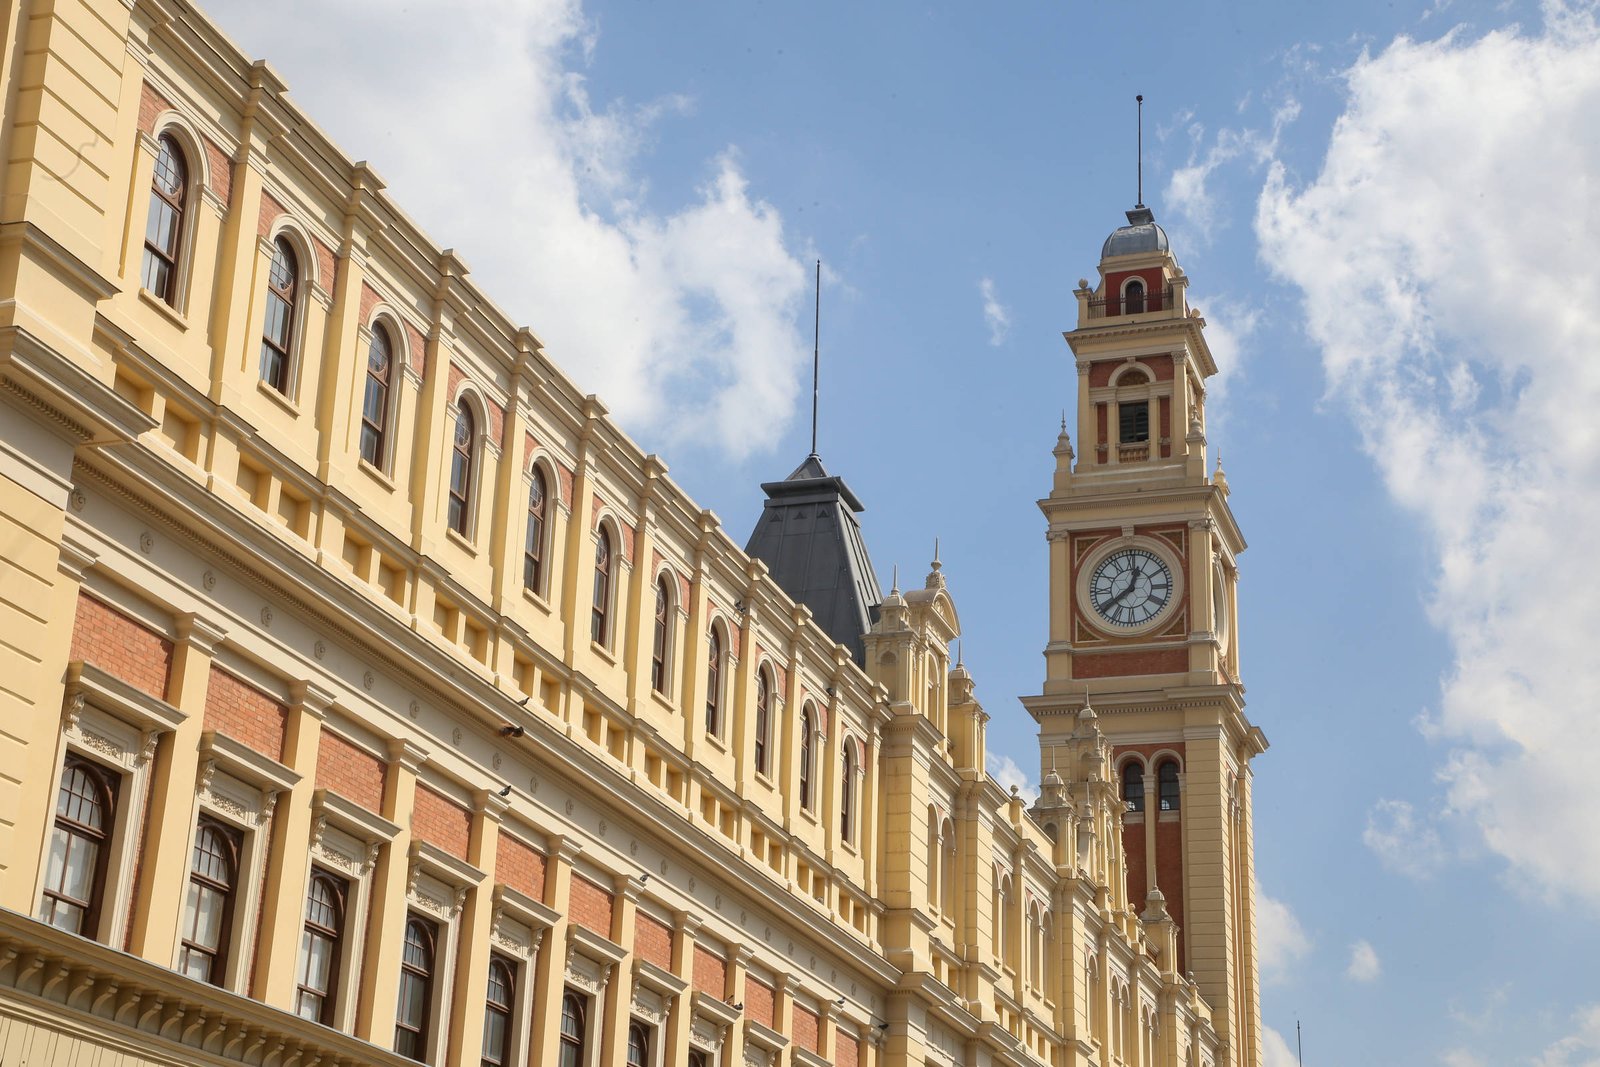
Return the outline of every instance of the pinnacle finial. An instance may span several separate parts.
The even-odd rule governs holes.
[[[891,595],[898,596],[900,592],[898,585],[898,567],[897,563],[892,566]]]
[[[934,550],[933,559],[931,565],[933,571],[937,572],[941,569],[942,565],[940,558],[940,540],[937,535],[934,540]]]
[[[958,637],[958,649],[956,666],[960,668],[964,666],[964,653],[962,640]]]

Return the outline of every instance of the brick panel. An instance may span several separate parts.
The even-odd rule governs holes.
[[[727,962],[703,946],[696,945],[693,959],[692,984],[694,989],[720,1000],[727,994]]]
[[[80,592],[77,602],[70,658],[90,663],[151,696],[164,699],[166,695],[174,644],[147,627],[101,601]]]
[[[221,147],[207,137],[204,143],[210,177],[209,186],[214,194],[226,205],[230,203],[232,178],[231,161]]]
[[[1180,931],[1178,939],[1178,971],[1183,974],[1187,969],[1182,931],[1185,922],[1184,899],[1182,824],[1179,820],[1158,821],[1156,828],[1157,883],[1162,890],[1168,910],[1176,922]]]
[[[796,1005],[793,1014],[793,1041],[799,1047],[814,1053],[819,1052],[819,1041],[820,1021],[817,1013],[809,1009]]]
[[[284,207],[269,193],[263,190],[262,194],[258,219],[258,237],[266,237],[271,231],[272,225],[277,218],[285,213]]]
[[[359,322],[364,325],[370,325],[372,311],[382,299],[375,289],[369,284],[364,281],[362,285],[359,307]]]
[[[643,912],[637,912],[636,916],[633,952],[637,956],[664,969],[671,969],[672,943],[672,930],[668,925]]]
[[[375,813],[381,811],[387,767],[384,761],[360,748],[340,735],[324,730],[319,741],[316,775],[317,788],[325,788]]]
[[[770,1028],[774,1026],[775,993],[773,988],[752,976],[746,976],[744,1000],[746,1018]]]
[[[859,1038],[839,1033],[835,1037],[834,1059],[835,1067],[858,1067],[860,1058],[860,1045]]]
[[[502,883],[540,902],[544,901],[546,874],[546,858],[536,850],[518,839],[502,832],[499,838],[496,861],[496,878]]]
[[[142,85],[138,125],[139,130],[147,135],[153,136],[156,118],[161,114],[171,109],[171,104],[162,94],[147,83]]]
[[[1148,650],[1119,653],[1076,653],[1072,658],[1073,677],[1078,679],[1172,673],[1182,673],[1188,670],[1189,656],[1186,648]]]
[[[463,861],[467,859],[472,817],[470,811],[445,797],[425,785],[418,783],[412,820],[412,836],[433,845]]]
[[[225,735],[276,761],[281,760],[287,713],[286,707],[268,695],[213,665],[209,676],[204,720],[205,728]]]
[[[330,293],[334,290],[337,280],[337,269],[338,261],[332,249],[319,239],[313,238],[313,245],[318,263],[318,281],[321,286]]]
[[[411,368],[418,377],[425,377],[427,352],[426,347],[426,339],[419,329],[407,321],[405,325],[410,352]]]
[[[569,919],[581,926],[608,939],[612,936],[614,901],[613,894],[597,884],[579,875],[572,877]]]

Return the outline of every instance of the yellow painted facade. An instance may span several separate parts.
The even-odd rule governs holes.
[[[736,543],[549,360],[536,334],[508,317],[390,201],[372,168],[347,159],[289,101],[272,67],[243,55],[182,0],[25,0],[4,12],[0,292],[0,1062],[170,1064],[579,1063],[590,1065],[1026,1064],[1181,1067],[1260,1064],[1247,763],[1265,744],[1242,714],[1230,594],[1240,540],[1203,453],[1204,323],[1181,309],[1104,323],[1086,286],[1072,343],[1081,367],[1156,344],[1191,368],[1178,384],[1142,386],[1189,434],[1165,464],[1158,445],[1112,440],[1117,462],[1073,462],[1064,434],[1050,518],[1052,616],[1045,692],[1024,701],[1042,724],[1044,795],[1031,808],[985,774],[985,713],[949,647],[961,629],[944,573],[884,599],[860,665]],[[1156,550],[1186,561],[1185,629],[1106,637],[1076,630],[1074,536],[1114,527],[1135,541],[1185,531]],[[1134,861],[1121,770],[1138,746],[1183,743],[1181,852],[1153,832]],[[1130,872],[1182,869],[1181,923],[1154,892],[1130,899]],[[1080,427],[1135,394],[1084,374]],[[1181,671],[1109,673],[1110,655],[1183,655]],[[1181,276],[1167,255],[1143,265]]]

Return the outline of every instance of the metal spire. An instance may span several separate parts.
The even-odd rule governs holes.
[[[1137,193],[1136,208],[1143,208],[1142,191],[1142,115],[1143,95],[1136,95],[1137,111]]]
[[[817,454],[818,399],[820,336],[820,274],[821,266],[819,258],[816,262],[816,277],[814,321],[813,388],[812,417],[811,422],[811,444],[810,455],[815,458]]]

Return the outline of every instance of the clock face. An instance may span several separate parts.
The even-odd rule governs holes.
[[[1138,627],[1152,620],[1166,608],[1173,596],[1174,584],[1172,570],[1161,557],[1144,548],[1129,548],[1110,554],[1096,567],[1089,581],[1088,597],[1095,610],[1105,622],[1118,627]]]

